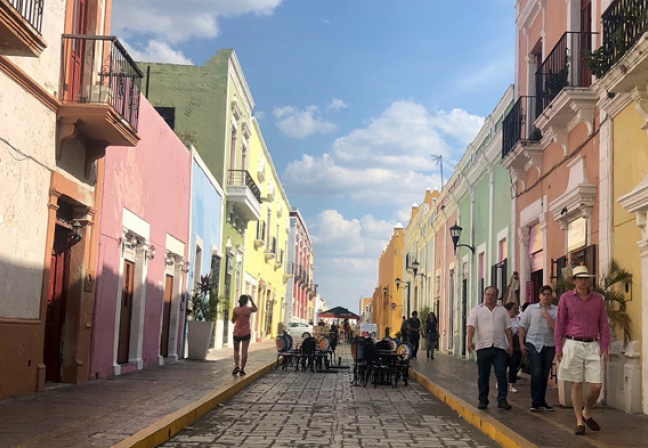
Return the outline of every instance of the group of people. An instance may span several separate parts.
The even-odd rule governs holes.
[[[574,267],[572,278],[576,288],[561,295],[558,306],[552,305],[553,291],[551,286],[546,285],[541,288],[539,302],[531,305],[518,317],[517,304],[510,302],[502,306],[497,304],[498,289],[491,285],[484,290],[484,302],[472,310],[468,318],[467,347],[469,353],[476,349],[478,372],[478,409],[487,409],[488,403],[490,373],[493,366],[498,385],[497,398],[498,408],[510,410],[511,406],[507,400],[508,390],[515,391],[514,386],[521,357],[526,354],[529,363],[531,378],[531,412],[555,410],[546,400],[548,377],[555,357],[559,363],[558,379],[571,383],[571,396],[576,420],[575,435],[585,435],[586,427],[593,431],[598,431],[602,428],[592,417],[592,409],[599,397],[602,384],[602,361],[607,360],[610,339],[606,308],[603,297],[591,290],[591,275],[585,266]],[[583,401],[583,383],[589,383],[587,397]]]
[[[409,320],[403,315],[400,331],[400,337],[403,342],[409,342],[412,346],[412,358],[416,360],[420,344],[421,331],[425,331],[427,359],[434,359],[434,352],[436,344],[438,340],[438,320],[434,312],[429,313],[424,324],[422,324],[417,311],[413,311]]]

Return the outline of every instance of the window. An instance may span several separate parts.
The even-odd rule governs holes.
[[[175,114],[176,108],[174,107],[155,106],[155,109],[164,120],[171,129],[175,131]]]

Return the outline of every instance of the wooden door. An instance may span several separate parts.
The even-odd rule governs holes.
[[[134,274],[135,266],[133,262],[128,261],[124,261],[122,289],[122,293],[120,307],[120,315],[119,338],[117,362],[120,364],[127,363],[129,359],[129,351],[131,327],[134,284]]]
[[[174,278],[170,275],[166,275],[162,315],[162,324],[160,346],[160,355],[164,358],[168,357],[169,347],[171,305],[173,293]]]
[[[62,331],[65,319],[66,294],[68,287],[70,252],[67,242],[69,230],[57,225],[55,231],[55,240],[51,255],[48,295],[48,300],[46,314],[44,357],[44,363],[46,367],[46,381],[59,382],[61,378],[62,352]]]
[[[82,90],[83,64],[86,42],[81,39],[73,39],[70,43],[70,59],[69,64],[70,68],[70,72],[66,81],[67,85],[67,100],[74,102],[82,102]],[[88,0],[74,0],[74,8],[72,28],[72,34],[79,35],[83,35],[87,34],[88,24]]]

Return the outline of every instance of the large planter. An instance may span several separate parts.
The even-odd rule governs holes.
[[[205,360],[207,356],[210,347],[211,337],[213,333],[214,322],[192,321],[188,321],[188,359],[197,360]]]

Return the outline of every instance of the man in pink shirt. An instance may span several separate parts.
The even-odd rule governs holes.
[[[610,338],[606,307],[603,297],[599,294],[591,291],[591,281],[593,277],[583,265],[573,268],[573,278],[576,288],[563,294],[560,298],[554,329],[554,335],[557,359],[560,363],[558,374],[560,380],[572,383],[571,394],[577,425],[575,431],[575,435],[585,435],[585,424],[593,431],[599,431],[601,428],[591,415],[592,409],[600,394],[602,383],[602,360],[607,360]],[[589,389],[584,407],[583,404],[583,382],[588,382]]]

